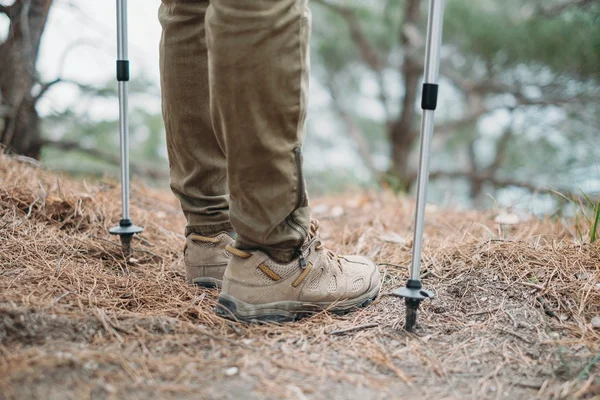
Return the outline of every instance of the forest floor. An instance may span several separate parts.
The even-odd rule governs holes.
[[[183,218],[172,194],[137,184],[133,186],[132,218],[146,230],[134,239],[132,257],[124,260],[117,237],[108,236],[107,229],[118,221],[120,210],[119,186],[112,181],[90,184],[57,176],[29,164],[0,156],[0,399],[111,399],[115,398],[142,399],[196,398],[219,399],[377,399],[398,398],[517,399],[600,398],[600,329],[593,327],[592,318],[600,316],[600,245],[582,244],[573,221],[528,218],[503,227],[494,222],[498,212],[457,211],[428,207],[423,261],[425,287],[436,291],[436,299],[422,303],[417,334],[403,332],[404,302],[388,293],[405,282],[410,259],[413,200],[388,193],[356,193],[313,200],[314,215],[321,220],[324,241],[336,252],[368,254],[380,264],[383,274],[383,293],[373,305],[342,317],[322,313],[292,324],[246,325],[221,319],[212,312],[218,292],[185,285],[182,262]]]

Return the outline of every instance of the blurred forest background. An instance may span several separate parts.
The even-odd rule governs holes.
[[[540,214],[572,211],[579,208],[578,201],[597,203],[600,187],[600,0],[447,0],[441,65],[440,100],[433,148],[430,201],[462,208],[507,207]],[[371,189],[388,188],[397,191],[413,191],[417,170],[420,117],[419,106],[428,1],[422,0],[312,0],[313,23],[311,100],[305,149],[305,173],[313,195],[360,187]],[[118,110],[114,67],[116,41],[114,1],[91,2],[83,0],[0,0],[0,143],[11,152],[36,159],[49,168],[87,177],[118,176]],[[157,49],[160,30],[156,15],[159,0],[129,0],[129,11],[132,72],[130,108],[133,175],[155,185],[169,185],[163,125],[160,110]]]

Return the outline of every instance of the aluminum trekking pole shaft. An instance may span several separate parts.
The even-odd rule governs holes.
[[[410,280],[420,281],[421,256],[428,182],[430,161],[431,144],[434,128],[434,114],[437,103],[437,85],[439,73],[440,53],[442,39],[443,19],[445,0],[430,0],[424,73],[424,79],[422,103],[423,115],[422,119],[420,156],[417,189],[417,200]]]
[[[122,195],[122,220],[129,220],[129,193],[130,189],[129,184],[129,135],[128,112],[128,82],[129,78],[128,53],[127,16],[127,0],[116,0],[117,10],[117,77],[118,83],[120,134],[121,175]]]
[[[434,125],[434,111],[437,105],[439,67],[445,0],[430,0],[427,33],[425,61],[421,106],[423,113],[421,129],[421,142],[417,189],[417,198],[412,256],[412,261],[409,278],[405,287],[394,290],[391,295],[404,298],[406,306],[406,318],[405,327],[406,331],[411,332],[415,331],[418,309],[421,301],[433,298],[435,293],[423,289],[420,278],[422,245],[427,194],[427,188],[429,177],[429,162]]]
[[[116,0],[117,16],[117,50],[116,73],[118,84],[119,106],[119,117],[121,168],[122,217],[118,226],[109,229],[110,234],[119,235],[121,241],[123,253],[127,258],[130,254],[131,250],[132,235],[143,232],[143,228],[134,225],[130,218],[130,206],[129,145],[128,99],[129,64],[128,57],[127,16],[127,0]]]

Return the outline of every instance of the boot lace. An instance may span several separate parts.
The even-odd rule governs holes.
[[[319,224],[318,220],[314,219],[311,219],[309,234],[309,240],[316,239],[317,245],[316,243],[315,250],[318,251],[324,251],[327,258],[331,261],[336,262],[341,272],[342,270],[342,264],[338,255],[334,252],[324,247],[324,246],[318,234]]]

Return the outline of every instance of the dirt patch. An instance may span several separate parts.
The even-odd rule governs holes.
[[[384,293],[371,307],[342,317],[322,313],[293,324],[245,325],[220,319],[213,312],[218,292],[185,286],[181,259],[183,218],[172,195],[134,184],[132,212],[135,222],[146,227],[143,234],[134,238],[132,258],[124,260],[117,239],[107,235],[107,228],[119,221],[119,188],[112,183],[91,185],[62,178],[4,157],[0,161],[0,398],[219,398],[376,399],[409,396],[420,398],[590,398],[600,395],[600,331],[592,327],[591,318],[600,315],[600,246],[579,243],[570,232],[577,232],[572,221],[530,219],[510,228],[496,226],[493,214],[428,208],[424,255],[424,285],[436,292],[436,299],[422,304],[417,335],[403,333],[404,303],[388,294],[406,281],[411,248],[412,200],[386,193],[366,193],[314,200],[315,214],[321,219],[322,235],[331,248],[342,253],[360,252],[376,259],[384,274]]]

